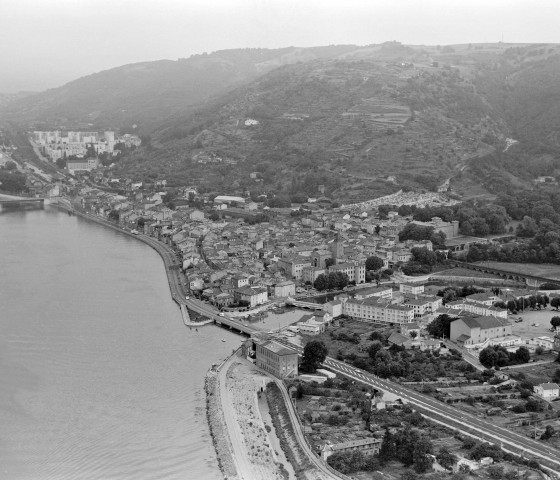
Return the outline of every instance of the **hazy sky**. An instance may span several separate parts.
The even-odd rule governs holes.
[[[258,47],[312,46],[334,44],[368,44],[394,40],[410,44],[441,44],[491,42],[503,40],[507,42],[560,43],[560,0],[0,0],[0,93],[29,89],[38,90],[57,86],[84,75],[129,63],[161,59],[175,59],[193,54],[231,48]]]

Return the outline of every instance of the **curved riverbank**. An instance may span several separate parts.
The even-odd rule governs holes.
[[[90,222],[86,222],[53,208],[9,212],[0,215],[0,241],[5,251],[0,296],[3,312],[0,316],[0,368],[3,385],[0,397],[0,423],[5,433],[0,441],[1,477],[13,479],[128,478],[153,478],[176,480],[187,478],[222,479],[205,417],[204,375],[213,362],[218,363],[240,343],[239,337],[227,331],[216,332],[214,328],[185,330],[176,304],[171,302],[160,257],[147,250],[144,245]]]
[[[180,264],[174,251],[154,238],[141,234],[135,234],[120,227],[111,222],[91,214],[85,213],[75,209],[70,205],[60,201],[48,203],[64,211],[69,212],[79,217],[106,227],[140,241],[149,246],[159,254],[163,261],[167,276],[171,295],[174,301],[179,305],[186,305],[185,296],[188,292],[183,287],[184,279],[181,278]],[[183,315],[184,323],[188,326],[196,326],[198,322],[190,322],[190,319]]]

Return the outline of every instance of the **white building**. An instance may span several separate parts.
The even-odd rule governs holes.
[[[554,383],[544,383],[534,387],[534,392],[540,397],[544,400],[548,401],[553,400],[560,397],[560,388],[558,384]]]
[[[350,299],[345,302],[343,308],[344,314],[363,321],[396,324],[410,323],[414,321],[414,308],[400,305],[394,305],[384,300],[373,297],[363,300],[356,300]]]
[[[415,283],[401,283],[399,286],[399,290],[401,293],[415,295],[424,293],[424,286],[423,284]]]
[[[346,262],[332,265],[328,268],[329,272],[340,272],[345,273],[348,277],[349,282],[355,282],[356,284],[365,283],[365,279],[366,269],[365,264],[361,264],[358,262]]]

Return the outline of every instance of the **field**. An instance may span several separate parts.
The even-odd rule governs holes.
[[[522,273],[554,279],[560,280],[560,265],[545,264],[515,263],[508,263],[492,261],[486,261],[482,262],[478,262],[478,264],[493,268],[495,268],[516,273]]]

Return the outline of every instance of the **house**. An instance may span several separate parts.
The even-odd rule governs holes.
[[[325,461],[333,454],[339,452],[359,451],[366,455],[374,455],[379,453],[382,442],[382,438],[367,438],[336,444],[326,443],[321,449],[321,458]]]
[[[292,281],[283,281],[273,285],[273,296],[276,298],[283,297],[287,297],[295,295],[295,283]]]
[[[286,257],[280,258],[277,263],[279,269],[288,275],[298,280],[301,280],[303,276],[303,268],[311,266],[311,260],[309,257],[305,257],[297,255],[292,255]]]
[[[534,389],[535,394],[542,398],[543,400],[550,401],[560,397],[560,388],[558,384],[554,383],[542,383],[542,384],[535,386]]]
[[[204,220],[204,214],[202,211],[198,210],[193,210],[189,215],[189,219],[192,220],[200,221]]]
[[[298,376],[298,351],[280,344],[272,340],[267,341],[255,341],[256,345],[256,365],[266,371],[281,379],[290,376]]]
[[[234,298],[236,302],[243,301],[248,302],[250,309],[256,306],[268,302],[268,292],[266,288],[262,287],[241,287],[233,290]]]
[[[426,339],[422,338],[419,342],[420,350],[424,351],[427,350],[431,351],[438,350],[441,346],[442,341],[438,340],[430,339]]]
[[[193,291],[199,291],[203,289],[204,281],[197,275],[192,274],[194,275],[188,277],[188,285],[190,290]]]
[[[302,273],[302,279],[305,283],[310,282],[308,283],[313,284],[318,277],[322,274],[326,274],[326,270],[323,268],[314,267],[310,266],[307,266],[303,268]]]
[[[505,337],[512,336],[512,325],[507,322],[507,320],[490,316],[471,316],[459,318],[450,323],[450,340],[466,347],[471,346],[483,345],[487,340],[500,339]],[[501,344],[499,341],[493,344]]]
[[[314,321],[326,324],[330,323],[333,317],[327,312],[315,312],[317,313],[307,314],[302,316],[299,321],[301,322]]]
[[[327,312],[332,316],[330,317],[335,318],[341,316],[343,311],[343,303],[339,300],[333,300],[333,301],[323,304],[323,311]]]
[[[404,335],[410,336],[412,332],[415,332],[418,336],[420,332],[420,328],[419,325],[415,322],[411,322],[413,323],[402,324],[400,327],[400,333]]]
[[[364,264],[357,262],[346,262],[329,266],[329,272],[340,272],[345,273],[348,277],[348,282],[355,282],[356,284],[365,283],[365,278],[366,268]]]
[[[235,288],[239,288],[250,285],[249,284],[249,279],[243,276],[237,275],[236,275],[232,277],[232,283]]]
[[[399,346],[406,348],[411,348],[413,343],[413,340],[409,337],[397,332],[393,332],[389,337],[387,340],[389,344]]]
[[[317,335],[325,331],[325,323],[321,322],[318,322],[314,320],[308,320],[297,324],[300,333],[308,335]]]
[[[80,159],[68,160],[66,167],[71,176],[75,174],[75,172],[84,171],[90,171],[96,169],[99,165],[99,160],[96,158],[78,158]]]
[[[416,295],[424,293],[424,286],[423,284],[415,283],[401,283],[399,286],[399,291],[402,293],[407,294]]]
[[[391,287],[383,286],[379,286],[377,287],[373,287],[363,288],[355,292],[354,297],[357,300],[361,300],[372,297],[377,297],[387,299],[391,299],[393,295],[393,291]]]

